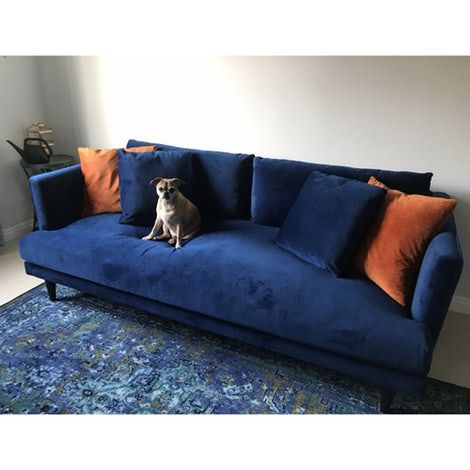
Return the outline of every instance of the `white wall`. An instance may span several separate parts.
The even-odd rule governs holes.
[[[34,122],[45,120],[45,112],[42,92],[39,81],[39,71],[37,59],[33,57],[0,57],[0,223],[7,239],[19,233],[32,222],[33,213],[29,189],[26,177],[20,166],[20,155],[4,140],[9,139],[23,147],[24,129]]]
[[[470,256],[470,58],[360,57],[266,57],[201,59],[148,57],[114,57],[110,58],[43,58],[39,59],[48,104],[48,119],[52,126],[63,131],[62,150],[71,152],[78,146],[123,146],[129,137],[186,146],[233,151],[253,152],[259,155],[389,169],[434,172],[433,188],[448,191],[459,200],[456,217],[465,255]],[[470,261],[466,266],[457,293],[470,299]]]

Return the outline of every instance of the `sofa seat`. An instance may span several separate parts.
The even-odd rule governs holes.
[[[246,220],[215,220],[208,222],[204,232],[177,251],[166,242],[141,240],[149,228],[119,224],[119,214],[105,214],[81,219],[59,230],[33,232],[22,238],[20,245],[21,256],[27,262],[182,308],[367,362],[419,375],[428,373],[433,343],[427,328],[421,323],[411,319],[406,311],[368,280],[359,277],[335,278],[329,273],[304,262],[275,244],[278,228],[258,225]]]

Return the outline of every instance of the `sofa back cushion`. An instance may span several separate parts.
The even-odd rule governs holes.
[[[120,223],[127,224],[149,226],[154,224],[156,216],[156,205],[158,197],[154,185],[148,185],[154,177],[173,178],[178,178],[185,182],[180,191],[191,200],[192,196],[192,176],[191,153],[186,151],[158,151],[138,153],[131,153],[124,150],[119,150],[118,157],[120,188],[120,194],[122,213]]]
[[[278,159],[255,157],[254,162],[251,214],[252,220],[259,224],[274,226],[281,226],[305,182],[313,171],[318,171],[324,173],[358,180],[366,183],[370,177],[374,176],[388,185],[410,194],[429,194],[432,173],[417,173],[402,171],[394,171],[356,168],[334,165],[320,164]]]
[[[194,201],[201,213],[219,218],[228,219],[240,218],[245,219],[250,218],[251,193],[253,168],[253,155],[191,149],[162,144],[147,144],[156,146],[162,150],[186,150],[192,152]],[[130,139],[127,145],[129,148],[141,146],[143,142]]]

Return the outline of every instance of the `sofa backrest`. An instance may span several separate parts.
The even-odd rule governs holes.
[[[239,218],[250,219],[251,194],[253,167],[253,155],[201,150],[197,149],[190,149],[157,143],[146,143],[145,145],[156,145],[159,150],[188,150],[192,152],[194,202],[198,207],[201,213],[219,218],[232,219]],[[127,144],[128,148],[142,146],[144,142],[131,139]]]
[[[127,144],[128,148],[147,145],[155,145],[160,150],[188,150],[192,152],[194,200],[201,213],[218,218],[233,219],[237,218],[246,219],[251,218],[255,223],[280,227],[305,182],[313,170],[329,174],[356,179],[366,183],[371,175],[393,188],[412,194],[429,194],[432,173],[417,173],[413,172],[358,168],[271,158],[255,157],[253,155],[194,149],[141,141],[130,139]]]
[[[333,175],[356,179],[366,183],[372,175],[389,186],[407,193],[418,194],[429,194],[432,173],[419,173],[373,169],[354,168],[334,165],[320,164],[278,159],[255,157],[254,163],[251,211],[251,219],[258,224],[274,226],[281,226],[305,181],[314,170]]]

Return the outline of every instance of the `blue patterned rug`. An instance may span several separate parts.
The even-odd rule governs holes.
[[[50,302],[43,284],[0,308],[0,413],[308,413],[377,413],[379,391],[371,386],[330,371],[192,328],[84,294],[69,288],[58,286],[58,302]],[[468,413],[468,390],[431,380],[424,397],[419,401],[400,394],[395,400],[394,411],[401,413]]]

